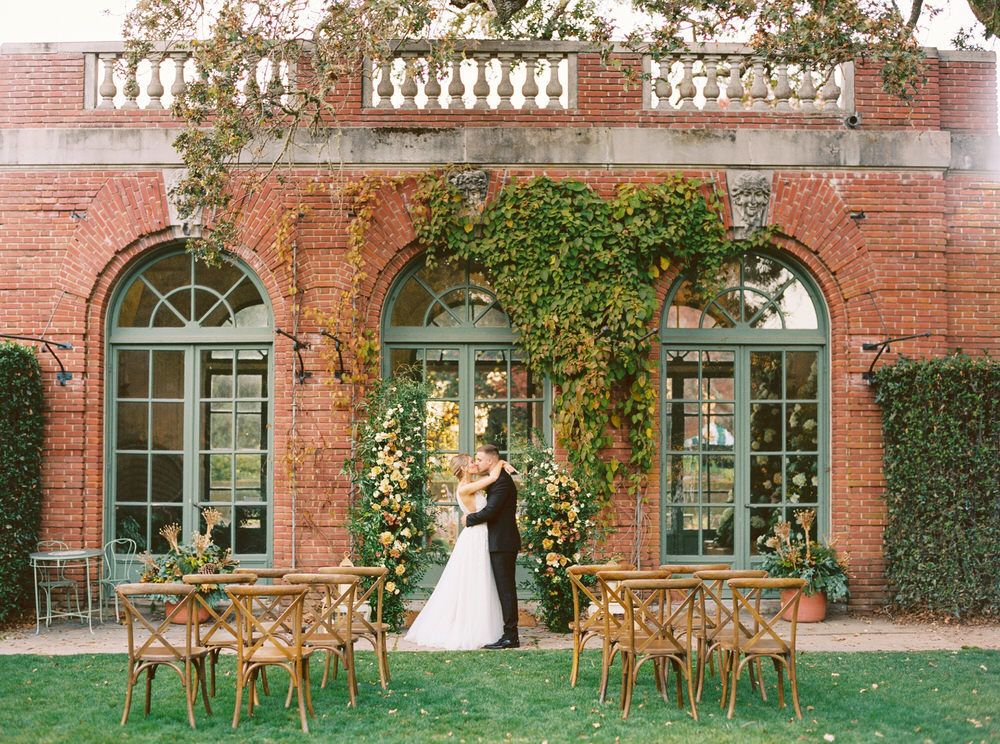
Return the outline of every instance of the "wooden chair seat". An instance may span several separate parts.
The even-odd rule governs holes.
[[[154,661],[165,662],[175,660],[198,659],[208,654],[210,650],[204,647],[192,646],[189,650],[180,645],[171,648],[165,645],[154,644],[137,653],[134,658],[144,661]]]
[[[252,664],[261,663],[288,663],[289,659],[288,654],[279,649],[265,646],[254,651],[245,657],[245,661]],[[307,658],[313,653],[315,649],[307,647],[302,648],[302,657]]]

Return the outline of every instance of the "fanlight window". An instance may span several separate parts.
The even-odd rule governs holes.
[[[483,328],[510,328],[510,322],[492,291],[488,289],[488,282],[483,271],[474,266],[466,268],[463,273],[450,264],[439,263],[433,267],[424,265],[408,279],[400,290],[392,308],[389,327],[455,328],[461,326]]]
[[[137,275],[125,291],[118,314],[116,326],[122,328],[264,328],[270,325],[270,312],[258,288],[245,271],[233,264],[224,262],[215,267],[195,260],[192,254],[181,253],[169,256],[150,265]]]
[[[813,297],[802,282],[783,263],[766,256],[751,254],[729,264],[723,270],[721,279],[712,292],[704,292],[690,280],[685,280],[676,291],[668,311],[666,329],[711,329],[715,328],[738,329],[819,330],[819,317]]]

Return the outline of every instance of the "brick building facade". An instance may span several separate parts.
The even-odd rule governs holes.
[[[652,182],[675,171],[711,180],[731,198],[746,174],[765,184],[766,222],[780,226],[779,252],[760,261],[812,303],[813,320],[798,326],[792,301],[773,294],[772,324],[735,318],[747,335],[729,332],[714,309],[689,322],[676,272],[659,278],[665,316],[656,353],[672,386],[662,381],[661,456],[639,541],[643,564],[688,556],[747,565],[761,527],[759,458],[773,458],[775,496],[789,509],[794,463],[808,462],[823,533],[851,555],[852,605],[869,610],[887,599],[880,539],[884,518],[879,409],[863,376],[874,356],[861,345],[892,336],[931,333],[893,349],[915,356],[1000,350],[1000,145],[997,138],[996,67],[993,54],[928,50],[926,83],[911,107],[883,95],[876,71],[860,63],[840,67],[830,87],[811,93],[798,76],[754,85],[754,60],[737,47],[703,49],[676,61],[664,83],[629,87],[584,46],[558,43],[473,47],[463,90],[444,82],[437,107],[427,106],[427,86],[405,79],[388,86],[377,75],[343,91],[338,129],[298,143],[287,178],[255,191],[241,224],[238,272],[219,279],[190,268],[190,308],[169,309],[164,286],[144,312],[140,294],[164,278],[152,261],[171,255],[198,226],[180,223],[166,196],[180,163],[170,144],[181,125],[157,104],[169,94],[146,81],[137,100],[126,98],[112,44],[5,45],[0,51],[0,332],[51,337],[75,347],[59,355],[73,377],[64,387],[55,381],[55,361],[42,354],[47,386],[44,536],[97,546],[131,525],[152,541],[158,519],[197,524],[196,502],[228,504],[234,547],[246,540],[251,563],[322,565],[346,552],[349,484],[341,469],[350,450],[349,414],[333,401],[338,382],[327,379],[326,345],[307,308],[331,309],[351,280],[345,254],[349,218],[338,188],[367,173],[398,174],[448,164],[467,164],[488,173],[491,193],[511,178],[540,174],[582,180],[604,194],[623,182]],[[404,198],[385,190],[365,250],[364,318],[384,338],[387,370],[391,352],[425,365],[450,363],[459,387],[481,359],[505,359],[513,340],[493,326],[478,337],[476,309],[459,335],[401,331],[390,317],[420,256]],[[245,274],[260,297],[213,325],[198,282],[239,282]],[[549,402],[543,385],[517,393],[511,382],[502,405],[506,429],[543,423]],[[637,543],[633,504],[622,498],[606,552],[631,555]],[[274,246],[281,211],[305,200],[311,210],[295,225],[295,264]],[[478,393],[455,396],[457,447],[476,443]],[[783,443],[767,456],[747,448],[767,399]],[[785,387],[761,398],[752,379],[765,354],[784,370]],[[506,72],[507,52],[541,60],[537,92]],[[793,409],[815,413],[808,445],[790,443]],[[797,354],[813,360],[811,392],[791,391]],[[161,87],[169,90],[188,61],[182,52],[163,59]],[[299,383],[293,342],[272,329],[290,330],[312,345],[300,353],[311,377]],[[469,275],[448,279],[470,302],[489,289]],[[474,84],[477,64],[493,57],[489,94]],[[700,380],[714,389],[711,398],[674,390]],[[687,353],[702,353],[701,373],[680,371]],[[289,466],[292,426],[306,450]],[[137,396],[122,380],[143,374],[146,394]],[[121,433],[133,425],[145,433],[125,443]],[[727,208],[728,224],[740,224],[742,210]],[[120,483],[145,483],[127,499]],[[172,364],[177,367],[175,383],[159,381]],[[329,187],[309,195],[308,183],[320,179]],[[757,293],[748,267],[744,297]],[[724,520],[738,536],[723,540]],[[464,94],[470,108],[449,105]],[[715,471],[720,490],[705,485]],[[740,95],[722,90],[737,81]],[[175,477],[177,492],[162,490]]]

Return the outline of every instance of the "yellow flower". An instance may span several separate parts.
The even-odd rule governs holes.
[[[554,523],[549,531],[549,534],[555,537],[561,536],[561,527],[559,523]]]
[[[556,566],[560,565],[561,560],[561,556],[558,554],[553,552],[549,552],[546,557],[546,563],[552,566]]]
[[[402,576],[405,572],[405,565],[401,564],[396,566],[395,570],[395,574],[398,576]]]
[[[378,502],[373,502],[371,505],[372,510],[377,511],[381,510],[381,506]]]
[[[547,539],[543,539],[542,544],[543,548],[547,550],[551,549],[554,543],[551,539],[545,538]]]
[[[385,590],[394,593],[396,592],[396,585],[394,582],[390,581],[385,584]]]
[[[569,520],[571,522],[576,520],[577,516],[577,512],[572,510],[568,510],[567,516]]]
[[[379,538],[380,543],[386,546],[392,544],[393,540],[393,535],[389,532],[383,532]]]
[[[546,487],[547,494],[554,495],[559,491],[557,485],[553,483],[549,483]]]
[[[400,534],[404,537],[409,538],[411,537],[411,532],[409,528],[408,527],[401,530]]]
[[[567,512],[570,508],[570,503],[564,500],[561,504],[561,509]]]

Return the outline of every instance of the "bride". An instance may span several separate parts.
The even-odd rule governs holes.
[[[488,545],[488,529],[486,523],[462,529],[457,539],[453,551],[433,592],[404,639],[418,645],[452,650],[477,649],[499,637],[503,630],[502,613],[491,566]],[[497,480],[502,468],[513,469],[506,463],[500,460],[485,477],[481,477],[473,458],[465,454],[453,456],[450,463],[453,474],[458,477],[457,498],[463,515],[478,511],[486,505],[485,489]]]

